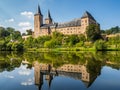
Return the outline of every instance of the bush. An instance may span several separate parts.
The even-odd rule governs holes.
[[[101,40],[97,40],[99,41],[96,41],[94,45],[95,45],[95,49],[98,50],[106,50],[107,49],[107,45],[106,45],[105,41]]]
[[[51,41],[47,41],[44,43],[44,47],[49,48],[54,48],[56,45],[56,41],[54,40],[49,40]]]
[[[22,43],[13,43],[12,46],[12,50],[15,51],[22,51],[24,48]]]
[[[7,43],[6,51],[7,50],[8,51],[12,51],[12,43],[11,42]]]
[[[75,45],[77,46],[75,47],[80,47],[84,45],[84,43],[85,42],[81,41]]]

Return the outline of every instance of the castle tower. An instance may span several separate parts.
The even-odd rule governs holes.
[[[49,89],[50,87],[53,79],[53,75],[49,74],[47,76],[46,74],[46,79],[48,83]]]
[[[91,24],[96,24],[96,21],[92,15],[87,11],[86,11],[81,18],[81,27],[83,31],[84,29],[84,32],[86,32],[87,25],[88,26]],[[85,33],[84,33],[84,34],[85,34]]]
[[[36,86],[38,87],[38,90],[41,90],[43,83],[44,79],[43,81],[43,73],[41,73],[41,70],[39,62],[34,62],[34,75],[35,81],[34,81]]]
[[[38,5],[37,13],[34,15],[34,37],[38,37],[40,33],[40,26],[44,25],[43,24],[43,16],[40,9],[40,6]]]
[[[52,24],[52,20],[49,9],[48,12],[48,14],[46,19],[45,20],[45,24]]]

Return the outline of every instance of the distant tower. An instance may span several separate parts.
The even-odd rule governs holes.
[[[48,12],[48,14],[46,19],[45,20],[45,24],[52,24],[52,20],[49,9]]]
[[[34,36],[37,37],[39,36],[40,32],[40,26],[44,25],[43,24],[43,16],[40,9],[40,6],[38,5],[37,13],[34,15]]]

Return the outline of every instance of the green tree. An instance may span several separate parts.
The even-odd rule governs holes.
[[[4,38],[10,35],[10,34],[4,27],[0,27],[0,38]]]
[[[116,27],[113,27],[107,30],[105,30],[105,33],[109,35],[109,34],[113,34],[120,33],[120,29],[117,25]]]
[[[22,36],[26,36],[26,33],[22,33]]]
[[[33,42],[34,38],[33,37],[29,37],[26,41],[25,39],[24,46],[27,48],[33,48],[34,44]]]
[[[81,41],[75,45],[78,47],[80,47],[84,45],[84,43],[85,42]]]
[[[20,31],[14,31],[13,35],[13,39],[16,40],[20,40],[22,38],[21,33]]]
[[[39,38],[38,36],[36,43],[38,47],[44,47],[44,44],[45,42],[50,40],[51,38],[51,36],[40,36]]]
[[[95,45],[96,50],[106,50],[107,49],[107,45],[106,45],[105,41],[101,40],[97,40],[94,45]]]
[[[23,44],[21,43],[16,42],[12,44],[12,50],[15,51],[23,51],[24,47],[23,49]]]
[[[56,46],[56,40],[55,40],[51,39],[53,40],[47,41],[44,43],[44,47],[49,48],[55,48]]]
[[[6,30],[10,33],[12,33],[16,30],[14,28],[10,27],[6,28]]]
[[[63,34],[56,31],[54,33],[53,31],[52,38],[52,39],[56,40],[56,42],[57,46],[61,46],[63,42],[63,39],[64,35]]]
[[[63,34],[60,33],[56,31],[55,30],[52,34],[52,38],[57,39],[55,38],[63,37]]]
[[[91,41],[94,41],[101,38],[100,32],[100,28],[99,25],[92,24],[90,25],[86,28],[86,31],[87,39]]]
[[[78,35],[71,35],[66,38],[66,42],[68,45],[69,46],[73,46],[80,41]]]
[[[82,34],[78,36],[79,40],[80,41],[81,41],[85,42],[86,40],[86,39],[85,35]]]
[[[30,30],[26,30],[27,34],[28,35],[32,35],[32,29],[28,29]]]
[[[118,34],[117,36],[109,38],[107,43],[108,43],[109,46],[113,46],[111,47],[118,49],[116,48],[120,48],[120,36]]]
[[[8,44],[7,42],[6,49],[8,51],[12,51],[12,44],[14,43],[10,42]]]
[[[16,31],[14,28],[10,27],[9,27],[5,29],[7,30],[5,31],[9,32],[9,38],[13,40],[20,40],[22,38],[21,33],[20,31]]]

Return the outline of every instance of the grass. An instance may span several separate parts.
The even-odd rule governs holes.
[[[71,51],[96,51],[95,48],[91,48],[77,47],[68,47],[66,48],[28,48],[27,51],[31,51],[42,52],[57,52],[62,51],[60,52]]]
[[[65,47],[62,47],[58,48],[29,48],[25,51],[34,52],[32,51],[41,52],[64,52],[68,51],[72,52],[76,51],[74,52],[79,51],[120,51],[120,49],[114,48],[109,48],[102,50],[96,50],[95,47],[91,48],[79,47],[71,47],[63,48]]]

